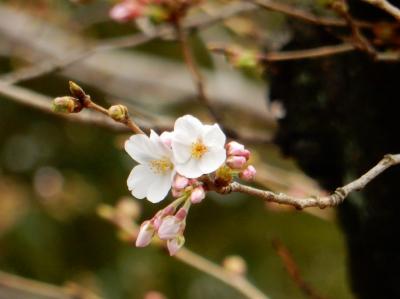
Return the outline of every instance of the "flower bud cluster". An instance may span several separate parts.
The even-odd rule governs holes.
[[[226,146],[227,155],[226,164],[231,170],[238,172],[239,177],[244,180],[248,181],[253,180],[256,174],[256,170],[254,166],[250,165],[246,165],[250,157],[251,152],[244,147],[244,145],[239,143],[235,141],[230,141]]]
[[[183,176],[179,174],[176,174],[174,180],[172,184],[172,194],[174,197],[178,197],[186,195],[190,200],[192,204],[200,203],[205,198],[206,192],[202,182],[196,179],[190,179]]]
[[[186,221],[191,201],[184,197],[178,199],[163,209],[157,212],[155,216],[152,219],[144,221],[141,225],[136,241],[136,247],[144,247],[150,244],[154,236],[158,236],[159,239],[167,241],[167,248],[171,256],[175,254],[184,244],[185,240],[183,233],[186,225]],[[183,206],[177,209],[183,198],[185,202]]]

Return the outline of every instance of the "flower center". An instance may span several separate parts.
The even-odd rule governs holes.
[[[158,174],[165,174],[165,172],[166,172],[173,169],[173,165],[170,160],[166,158],[161,158],[163,159],[153,160],[150,163],[150,167],[152,170],[154,172]]]
[[[191,152],[192,157],[197,158],[195,159],[200,159],[208,150],[208,149],[203,143],[201,140],[197,140],[197,141],[192,143],[192,147]]]

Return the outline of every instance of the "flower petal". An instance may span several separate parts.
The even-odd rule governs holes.
[[[153,177],[153,181],[150,187],[147,191],[147,196],[146,196],[149,201],[153,203],[157,203],[164,199],[167,195],[169,191],[171,188],[172,182],[172,178],[171,173],[166,173],[165,175]]]
[[[180,174],[188,178],[195,178],[199,177],[203,174],[204,174],[200,168],[199,165],[200,160],[195,159],[191,159],[186,162],[187,163],[180,164],[176,164],[176,171]]]
[[[151,129],[150,135],[150,139],[152,143],[154,151],[156,152],[159,157],[171,157],[171,149],[166,145],[158,134],[152,130]]]
[[[224,148],[214,147],[210,147],[208,152],[205,153],[201,158],[199,162],[199,167],[204,174],[207,174],[212,172],[218,169],[224,162],[226,158],[226,152]]]
[[[158,155],[154,152],[154,148],[150,139],[146,135],[142,134],[138,134],[130,137],[125,143],[125,149],[130,156],[139,163],[143,164],[158,157]]]
[[[178,163],[184,163],[188,161],[190,159],[191,155],[191,144],[187,144],[183,143],[179,140],[174,140],[173,138],[172,143],[172,149],[174,160],[175,161]]]
[[[145,197],[150,186],[153,184],[155,175],[150,168],[144,165],[138,165],[133,168],[128,178],[127,183],[129,189],[132,193],[133,196],[139,199],[143,199]]]
[[[187,141],[190,143],[195,139],[196,139],[201,135],[203,127],[203,124],[196,118],[190,115],[185,115],[185,116],[178,118],[175,122],[174,129],[174,133],[175,137],[182,141]]]
[[[204,130],[202,136],[202,138],[204,142],[207,146],[224,147],[226,141],[226,137],[222,130],[221,129],[218,124],[213,124],[215,125],[204,125]]]

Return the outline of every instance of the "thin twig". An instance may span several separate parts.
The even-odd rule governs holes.
[[[68,286],[64,287],[57,286],[46,283],[25,278],[0,271],[0,288],[6,288],[21,291],[19,292],[24,293],[24,295],[20,294],[22,299],[22,296],[29,296],[29,298],[37,298],[60,299],[81,299],[85,298],[90,299],[100,299],[99,296],[84,288],[75,284],[74,284],[69,287]]]
[[[388,154],[377,164],[363,175],[355,180],[342,187],[337,188],[331,195],[320,197],[319,196],[304,198],[298,198],[282,193],[276,193],[269,191],[259,189],[244,185],[237,182],[233,182],[229,186],[217,191],[221,193],[238,192],[261,198],[262,199],[271,202],[293,206],[299,209],[310,207],[320,207],[318,208],[332,207],[336,206],[343,202],[346,197],[352,192],[361,190],[369,183],[387,169],[400,163],[400,154]]]
[[[236,290],[242,294],[247,298],[252,299],[269,299],[269,297],[262,292],[250,282],[244,276],[236,275],[226,270],[220,266],[184,247],[183,246],[173,257],[182,262],[190,266],[215,278]],[[107,220],[123,231],[126,235],[125,240],[131,242],[136,239],[138,233],[139,227],[134,221],[121,218],[114,213],[102,217]],[[165,242],[153,242],[153,244],[163,248],[165,247]]]
[[[282,13],[286,15],[303,21],[315,25],[323,26],[340,27],[346,27],[347,25],[346,21],[344,20],[333,17],[324,17],[315,15],[305,10],[295,7],[291,5],[279,2],[268,0],[246,0],[268,10]],[[370,27],[373,25],[366,22],[359,21],[355,21],[359,26],[366,27]]]
[[[261,61],[271,62],[274,61],[299,60],[300,59],[308,59],[321,57],[335,55],[343,53],[350,52],[355,50],[355,45],[348,43],[344,43],[336,45],[326,46],[309,49],[301,50],[283,51],[273,52],[269,52],[261,54],[258,54],[257,58]],[[239,54],[234,50],[227,47],[214,44],[207,47],[212,51],[216,53],[220,53],[226,55],[235,55]]]
[[[352,35],[352,39],[351,40],[355,47],[360,50],[365,52],[373,58],[375,58],[377,54],[376,50],[374,48],[369,41],[363,34],[359,25],[355,21],[349,12],[349,8],[346,0],[338,0],[331,6],[337,13],[343,17],[351,31]]]
[[[276,252],[281,259],[284,266],[290,277],[300,290],[307,296],[311,299],[327,299],[323,297],[316,292],[313,287],[310,286],[302,277],[300,273],[299,268],[296,263],[288,249],[280,240],[276,239],[273,242],[273,246]]]
[[[180,44],[182,51],[184,61],[191,75],[193,81],[196,86],[199,98],[201,102],[206,108],[216,122],[221,123],[221,117],[217,111],[213,106],[210,101],[206,93],[205,88],[204,80],[202,75],[193,56],[190,46],[188,42],[187,36],[183,30],[179,20],[175,24],[176,31],[178,40]]]
[[[126,37],[112,38],[98,43],[94,43],[87,49],[72,55],[64,59],[50,62],[48,61],[15,71],[2,77],[1,80],[10,84],[14,84],[48,74],[68,67],[99,52],[138,46],[159,38],[170,35],[175,33],[174,27],[168,24],[157,26],[152,34],[139,33]],[[241,13],[247,12],[255,9],[255,6],[250,3],[239,2],[222,7],[220,13],[210,16],[195,16],[190,18],[182,24],[183,30],[188,31],[203,29],[213,25],[223,20]]]
[[[393,16],[397,21],[400,21],[400,9],[388,1],[384,0],[360,0],[372,5],[381,9],[385,11],[389,14]]]

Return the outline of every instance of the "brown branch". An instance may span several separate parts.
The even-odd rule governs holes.
[[[350,13],[348,5],[346,0],[337,0],[333,3],[332,7],[339,15],[343,17],[351,31],[352,35],[351,41],[357,49],[365,52],[373,58],[375,58],[377,54],[376,50],[374,48],[369,41],[363,34],[360,27],[353,18]]]
[[[33,280],[14,275],[0,271],[0,287],[4,293],[4,288],[8,289],[13,290],[19,294],[14,298],[31,298],[64,299],[81,299],[85,298],[90,299],[100,299],[100,297],[88,290],[78,285],[74,284],[69,287],[68,286],[64,287],[57,286],[38,281]]]
[[[400,9],[388,1],[384,0],[360,0],[372,5],[381,9],[385,11],[389,14],[393,16],[397,21],[400,21]]]
[[[305,10],[297,8],[292,5],[287,4],[273,1],[269,0],[247,0],[263,8],[268,10],[282,13],[286,15],[303,21],[315,25],[323,26],[340,27],[347,27],[347,21],[333,17],[324,17],[315,15]],[[359,21],[355,21],[359,26],[366,27],[371,27],[372,24],[365,22]]]
[[[260,61],[264,61],[268,62],[277,61],[296,60],[301,59],[308,59],[322,57],[344,53],[353,51],[355,50],[355,46],[349,43],[344,43],[336,45],[328,46],[324,46],[311,49],[299,50],[287,51],[269,52],[257,55],[257,57]],[[228,47],[213,44],[208,47],[213,52],[222,54],[227,55],[238,55],[237,51]]]
[[[290,252],[282,242],[277,239],[273,240],[273,247],[280,258],[284,266],[290,277],[300,290],[307,296],[312,299],[327,299],[317,293],[302,277],[300,273],[299,268],[297,265]]]
[[[199,98],[199,99],[204,106],[209,112],[215,121],[221,123],[222,119],[217,110],[213,106],[210,101],[206,93],[205,88],[204,79],[201,73],[193,56],[190,46],[188,42],[187,36],[183,30],[179,20],[175,24],[176,31],[177,37],[181,47],[184,61],[191,75],[193,81],[196,86]]]
[[[261,198],[262,199],[271,202],[293,206],[299,209],[310,207],[320,207],[318,208],[332,207],[336,206],[343,202],[346,197],[352,192],[361,190],[369,183],[388,168],[395,165],[400,164],[400,154],[393,154],[395,155],[387,154],[380,162],[360,177],[344,186],[336,189],[335,192],[330,195],[321,197],[318,196],[305,198],[298,198],[282,193],[276,193],[251,187],[235,182],[231,183],[228,187],[216,191],[221,193],[238,192]]]
[[[220,266],[184,247],[183,247],[172,257],[192,267],[213,277],[231,287],[239,292],[247,298],[252,299],[269,299],[269,297],[263,293],[243,276],[234,274],[226,270]],[[137,224],[132,220],[120,219],[115,212],[112,212],[102,216],[107,220],[123,231],[126,235],[125,240],[131,242],[136,239],[139,228]],[[164,248],[165,244],[162,242],[153,242],[154,245]],[[114,208],[104,205],[109,212]]]
[[[160,25],[150,34],[138,33],[131,36],[108,39],[98,43],[94,43],[87,49],[79,53],[73,54],[65,59],[53,61],[48,61],[25,68],[16,71],[1,77],[1,81],[14,84],[48,74],[68,67],[99,52],[130,47],[135,47],[165,36],[168,36],[175,33],[174,27],[170,25]],[[223,20],[241,13],[247,12],[255,9],[255,6],[249,3],[244,3],[240,2],[228,5],[222,8],[220,13],[210,16],[195,16],[183,22],[182,26],[184,31],[190,31],[207,28]]]

